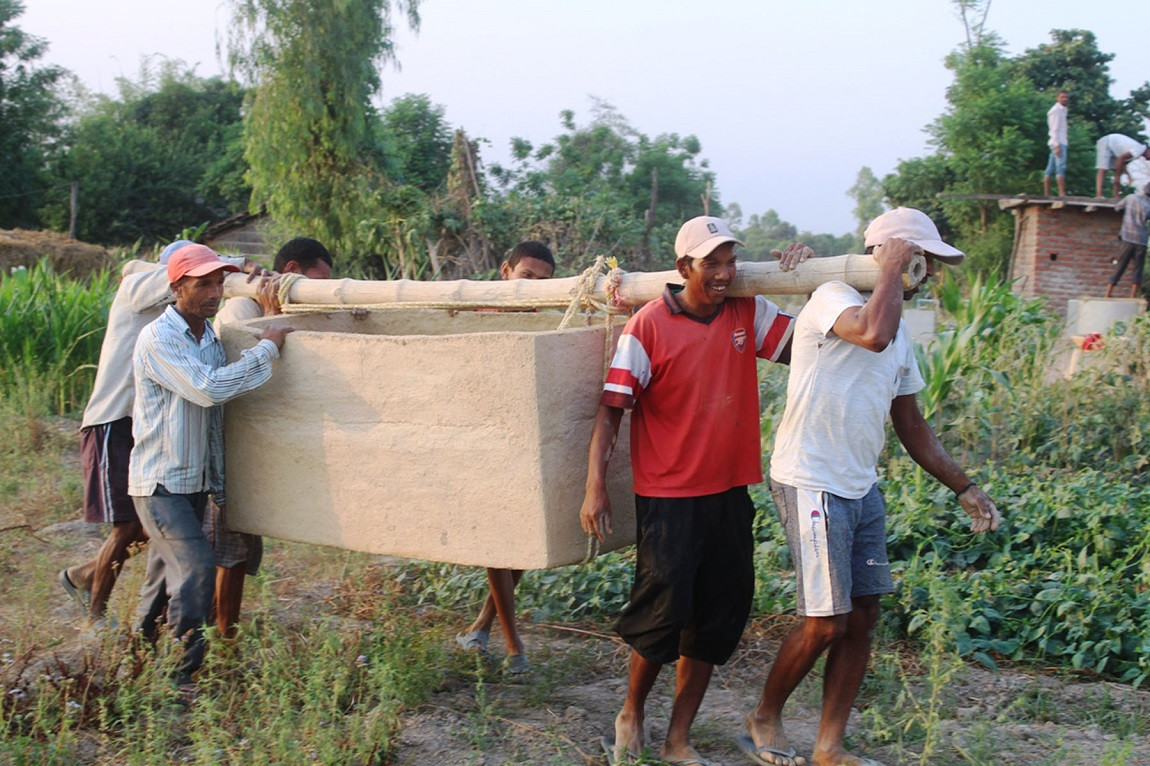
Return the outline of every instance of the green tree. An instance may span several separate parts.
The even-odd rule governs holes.
[[[396,263],[388,254],[399,252],[412,233],[387,221],[412,219],[405,213],[389,214],[395,196],[386,174],[386,151],[378,139],[383,132],[371,100],[380,89],[379,67],[394,59],[391,0],[234,0],[236,20],[229,46],[231,63],[251,84],[245,119],[245,155],[249,162],[253,209],[263,205],[288,232],[315,236],[337,252],[352,269],[363,272],[369,263]],[[418,0],[396,0],[394,5],[412,28],[418,28]]]
[[[1109,91],[1114,81],[1109,74],[1109,64],[1116,56],[1099,51],[1094,32],[1079,29],[1063,30],[1055,29],[1050,32],[1052,42],[1028,49],[1011,63],[1015,71],[1045,93],[1051,103],[1058,89],[1065,88],[1071,92],[1071,120],[1087,123],[1087,134],[1095,138],[1115,131],[1143,139],[1144,121],[1150,117],[1150,82],[1145,83],[1126,98],[1114,98]]]
[[[1033,188],[1038,177],[1035,171],[1047,160],[1045,112],[1049,105],[1028,79],[1015,75],[997,43],[985,43],[975,48],[949,55],[946,65],[955,72],[955,81],[946,92],[950,107],[929,129],[955,176],[947,191],[953,194],[967,195],[1018,192]],[[951,226],[961,234],[959,246],[970,256],[971,270],[987,273],[1004,273],[1008,261],[1012,239],[1012,218],[1002,215],[995,201],[943,198],[942,206]]]
[[[427,193],[437,192],[445,185],[450,167],[453,142],[453,130],[446,120],[444,108],[431,102],[426,94],[407,94],[392,101],[382,114],[382,143],[387,146],[387,154],[391,159],[388,165],[389,176],[398,183],[412,185]]]
[[[1072,93],[1070,120],[1070,151],[1067,184],[1069,193],[1090,193],[1093,188],[1093,140],[1107,132],[1121,130],[1140,135],[1137,129],[1150,104],[1150,82],[1123,99],[1111,98],[1108,65],[1114,56],[1099,51],[1093,34],[1083,30],[1053,30],[1051,42],[1012,58],[1005,55],[1002,40],[984,28],[989,2],[960,0],[955,3],[966,27],[966,44],[947,58],[947,65],[954,73],[954,82],[947,90],[948,108],[928,128],[936,154],[902,161],[894,172],[882,180],[888,203],[919,207],[932,216],[943,233],[969,254],[969,271],[1001,276],[1007,268],[1013,237],[1013,219],[999,210],[994,199],[977,199],[974,195],[1038,193],[1048,153],[1045,116],[1058,88],[1067,87]]]
[[[781,250],[791,243],[801,242],[812,248],[818,256],[833,256],[845,254],[855,249],[855,234],[851,233],[837,236],[832,234],[800,231],[791,223],[781,219],[780,215],[774,209],[768,209],[763,215],[751,215],[745,226],[736,226],[732,229],[744,244],[739,256],[745,260],[756,261],[771,260],[770,250]]]
[[[26,34],[11,23],[24,12],[24,5],[18,0],[0,0],[0,170],[0,228],[35,228],[39,226],[38,208],[44,203],[51,181],[46,171],[46,165],[53,152],[65,108],[56,88],[66,73],[61,67],[36,65],[47,49],[46,41]]]
[[[735,232],[744,244],[740,254],[744,259],[757,261],[769,260],[771,250],[796,240],[799,231],[794,225],[781,219],[780,215],[773,209],[769,209],[761,215],[752,214],[744,227],[736,228]]]
[[[714,176],[701,156],[702,146],[696,137],[668,133],[650,137],[635,129],[611,104],[595,99],[590,124],[577,126],[574,111],[566,110],[559,115],[564,132],[538,148],[522,138],[512,140],[513,161],[509,167],[493,166],[489,171],[498,188],[494,201],[502,220],[501,248],[511,239],[531,236],[551,244],[564,267],[579,269],[598,253],[615,255],[633,270],[669,266],[673,261],[673,239],[683,220],[708,210],[712,215],[722,215],[723,209],[712,189]]]
[[[893,206],[904,206],[918,209],[929,215],[937,225],[945,241],[950,241],[958,235],[951,227],[943,209],[942,201],[937,195],[946,191],[954,182],[955,174],[944,155],[934,154],[923,157],[900,161],[894,172],[882,178],[882,187],[885,198]]]
[[[862,253],[864,241],[864,232],[871,221],[883,212],[883,188],[881,183],[869,167],[863,166],[857,174],[855,183],[848,189],[847,196],[855,200],[855,205],[852,211],[857,223],[855,234],[854,252]]]
[[[1125,98],[1115,98],[1110,91],[1113,81],[1109,73],[1109,65],[1115,56],[1099,51],[1094,33],[1087,30],[1054,30],[1050,33],[1052,42],[1027,50],[1010,63],[1018,76],[1026,78],[1044,93],[1047,105],[1053,102],[1059,88],[1070,90],[1069,135],[1067,185],[1069,194],[1093,194],[1095,141],[1105,134],[1117,132],[1144,139],[1143,126],[1150,113],[1150,82],[1145,83]]]
[[[188,226],[221,219],[245,207],[249,191],[243,181],[244,167],[240,142],[242,93],[235,84],[218,77],[201,78],[179,61],[165,61],[156,69],[145,67],[138,80],[118,79],[118,97],[97,95],[80,106],[79,113],[66,138],[66,147],[52,169],[59,183],[78,182],[77,236],[83,240],[113,244],[159,241]],[[69,213],[66,195],[58,195],[43,208],[43,219],[57,229],[66,225]]]

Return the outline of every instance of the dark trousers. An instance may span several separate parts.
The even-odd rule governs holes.
[[[1123,240],[1123,246],[1115,272],[1110,282],[1111,286],[1117,286],[1128,264],[1133,260],[1133,278],[1135,287],[1141,287],[1143,275],[1145,256],[1147,248],[1145,244],[1138,245]]]
[[[166,605],[168,628],[185,643],[184,655],[177,669],[176,683],[189,683],[192,674],[202,665],[204,654],[203,626],[209,619],[214,590],[215,566],[213,550],[202,529],[207,499],[206,493],[172,494],[159,485],[151,496],[133,498],[140,521],[150,540],[145,581],[141,591],[137,628],[146,637],[155,638],[156,624]]]

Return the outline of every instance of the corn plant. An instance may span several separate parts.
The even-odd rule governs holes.
[[[114,288],[110,273],[102,272],[84,282],[57,275],[47,261],[42,260],[30,269],[20,268],[0,277],[0,396],[7,399],[20,394],[26,401],[31,388],[48,388],[47,406],[54,415],[74,412],[83,405],[90,393]]]

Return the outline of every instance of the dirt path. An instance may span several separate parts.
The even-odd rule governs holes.
[[[612,640],[534,626],[528,630],[527,641],[537,673],[530,683],[505,683],[497,676],[481,686],[455,675],[424,706],[404,716],[396,764],[605,764],[598,738],[612,729],[614,717],[625,693],[626,649]],[[1150,716],[1150,694],[1111,683],[1064,683],[1050,677],[968,668],[950,690],[954,700],[945,706],[939,726],[943,738],[968,752],[969,760],[948,745],[926,763],[1044,764],[1074,763],[1150,765],[1150,740],[1124,742],[1100,725],[1073,722],[1076,713],[1094,705],[1131,718]],[[759,632],[749,637],[728,666],[717,670],[693,731],[696,747],[706,758],[725,764],[751,764],[735,747],[733,737],[743,731],[743,718],[756,701],[777,641]],[[809,754],[818,726],[817,683],[806,682],[788,707],[788,731],[799,752]],[[854,710],[849,724],[853,751],[885,764],[920,763],[916,755],[866,739],[863,713]],[[664,733],[674,689],[671,668],[665,669],[649,700],[648,728],[651,741],[657,743]]]
[[[394,764],[429,764],[605,764],[599,738],[612,730],[613,720],[624,695],[627,650],[605,626],[526,625],[525,636],[534,672],[519,682],[499,672],[499,649],[485,660],[453,650],[441,685],[425,703],[403,715]],[[1145,737],[1121,737],[1122,721],[1150,717],[1150,695],[1113,682],[1076,683],[1046,675],[1006,671],[994,673],[967,665],[946,688],[936,728],[941,740],[937,754],[924,761],[931,764],[1048,764],[1081,763],[1150,766],[1150,741]],[[786,624],[753,622],[732,662],[717,670],[694,728],[695,745],[705,757],[724,764],[751,763],[736,748],[732,738],[742,732],[742,720],[758,697],[762,681]],[[855,752],[885,764],[921,763],[921,737],[902,750],[893,730],[886,744],[872,735],[885,725],[852,711],[848,743]],[[788,705],[788,733],[801,753],[811,751],[818,723],[818,680],[807,680]],[[80,650],[75,610],[62,593],[53,593],[43,616],[65,640],[51,649],[53,655],[66,657]],[[664,735],[674,689],[671,668],[663,671],[648,702],[649,741],[657,744]],[[36,531],[39,538],[71,546],[78,552],[94,550],[100,539],[89,526],[69,521]],[[335,582],[310,581],[305,592],[287,585],[285,596],[297,617],[330,608],[325,597],[337,588]],[[903,689],[892,682],[890,667],[875,667],[861,698],[860,709],[873,700],[885,711]],[[268,564],[274,567],[279,553],[272,547]],[[889,649],[877,662],[890,661]]]

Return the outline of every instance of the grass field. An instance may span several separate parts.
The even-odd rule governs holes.
[[[630,587],[629,553],[610,554],[587,566],[527,574],[518,594],[536,675],[529,684],[511,684],[494,663],[456,652],[451,637],[464,628],[483,593],[479,571],[270,541],[264,570],[249,582],[241,633],[233,643],[214,639],[200,680],[205,694],[183,707],[165,678],[173,658],[172,646],[138,647],[120,629],[83,641],[77,611],[55,584],[55,571],[93,552],[100,534],[81,525],[76,412],[87,394],[73,385],[89,371],[103,318],[96,308],[86,323],[58,320],[37,302],[50,295],[61,316],[79,316],[63,303],[107,307],[110,282],[70,283],[43,272],[0,284],[0,306],[25,318],[5,325],[0,400],[0,763],[596,763],[598,737],[614,717],[626,655],[609,628]],[[891,446],[882,466],[898,592],[887,599],[874,661],[851,728],[851,747],[886,763],[1150,763],[1150,696],[1143,690],[1150,667],[1150,326],[1145,317],[1114,332],[1094,366],[1070,381],[1047,373],[1060,346],[1058,323],[1040,307],[998,288],[975,285],[964,295],[942,293],[953,326],[920,361],[929,387],[921,396],[941,435],[1003,508],[1008,526],[999,534],[971,541],[953,499]],[[764,492],[755,490],[759,508],[756,615],[738,655],[716,678],[699,719],[697,742],[729,764],[740,758],[730,745],[793,611],[793,582],[779,526]],[[817,718],[818,682],[806,681],[788,714],[798,742],[809,741]],[[110,606],[120,625],[129,625],[143,571],[140,557],[130,560]],[[765,436],[780,413],[784,370],[763,370]],[[655,734],[672,691],[664,680],[652,700]]]

